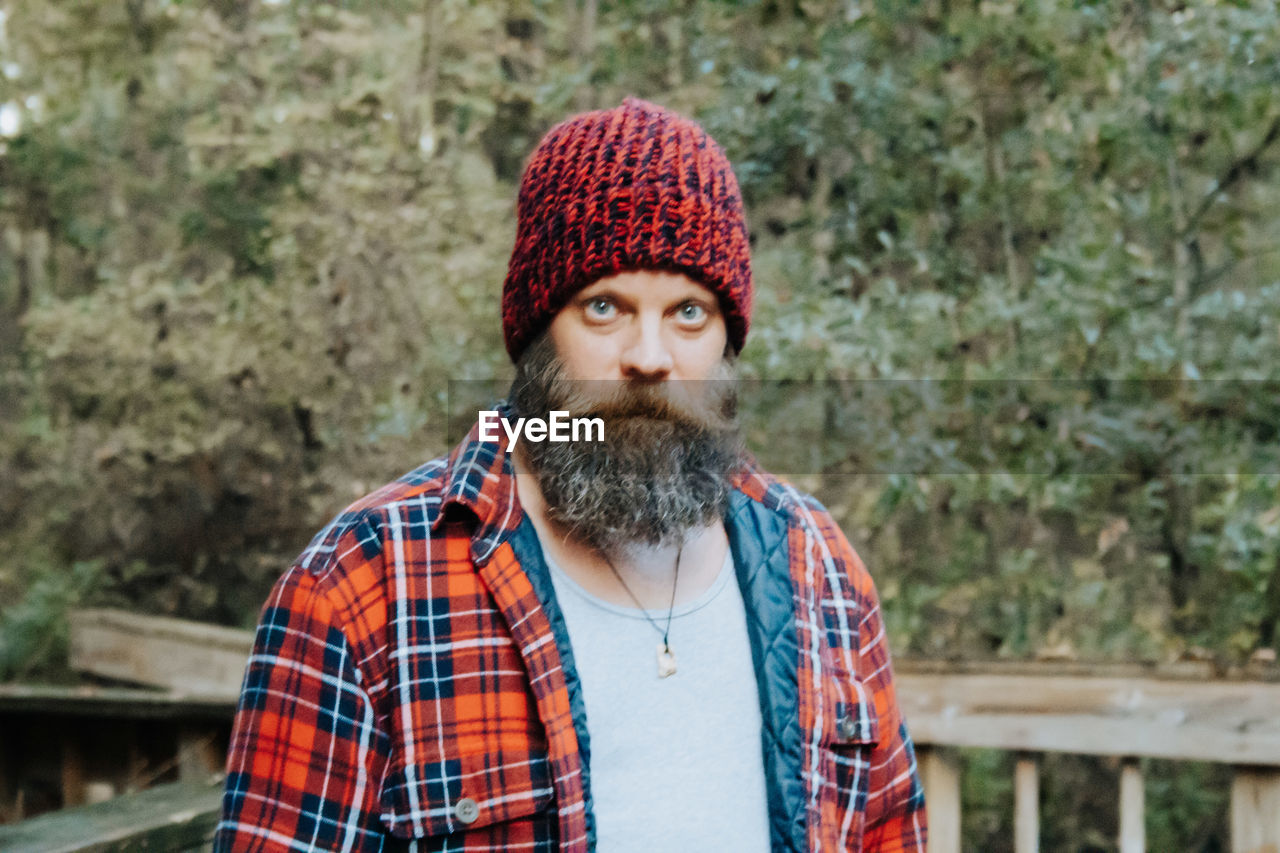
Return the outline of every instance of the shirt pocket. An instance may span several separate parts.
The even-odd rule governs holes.
[[[544,749],[509,749],[477,754],[449,755],[446,747],[445,757],[416,762],[405,756],[394,758],[382,787],[383,823],[390,835],[408,839],[451,837],[463,834],[490,836],[503,847],[520,842],[530,842],[554,829],[555,817],[535,817],[547,811],[554,798],[548,759]]]
[[[880,725],[871,690],[843,667],[836,665],[826,671],[822,680],[822,713],[819,764],[821,768],[818,825],[823,849],[859,849],[864,825],[872,754],[880,739]]]
[[[875,746],[880,740],[879,722],[871,689],[843,666],[836,664],[828,664],[823,681],[822,709],[823,713],[823,745],[833,748]]]

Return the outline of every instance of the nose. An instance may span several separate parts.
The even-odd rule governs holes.
[[[635,322],[632,336],[622,351],[620,359],[620,369],[625,379],[655,381],[666,379],[674,367],[673,357],[663,338],[661,322],[661,317],[642,317]]]

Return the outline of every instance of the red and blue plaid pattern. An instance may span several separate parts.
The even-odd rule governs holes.
[[[572,667],[551,622],[555,605],[540,598],[510,539],[523,517],[505,447],[478,441],[475,431],[446,458],[433,461],[353,505],[326,527],[276,585],[262,613],[232,736],[223,816],[215,841],[215,850],[314,850],[587,851],[594,845],[587,774],[571,694]],[[786,541],[760,542],[791,577],[767,579],[792,589],[792,611],[764,613],[771,605],[744,580],[748,617],[772,622],[785,641],[768,644],[797,679],[770,677],[762,683],[762,703],[782,713],[771,755],[766,738],[766,764],[778,778],[770,786],[774,849],[925,851],[924,805],[911,744],[894,697],[885,637],[871,578],[839,530],[818,504],[748,464],[735,479],[735,502],[779,519]],[[779,672],[774,662],[757,660],[757,672]]]

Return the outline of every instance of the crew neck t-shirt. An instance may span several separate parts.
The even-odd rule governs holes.
[[[590,748],[589,778],[600,853],[726,850],[767,853],[770,846],[759,698],[742,599],[730,554],[710,587],[696,599],[677,606],[672,613],[669,638],[678,670],[666,679],[658,676],[657,650],[662,636],[640,609],[616,605],[594,596],[573,580],[544,550],[559,605],[563,612],[584,697]],[[666,626],[666,608],[647,612],[659,627]]]

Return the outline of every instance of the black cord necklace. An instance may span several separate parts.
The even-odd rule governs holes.
[[[674,603],[683,548],[683,542],[678,551],[675,567],[671,599],[668,611],[665,629],[659,626],[650,616],[635,594],[631,590],[604,550],[599,552],[623,588],[631,598],[644,617],[663,638],[657,647],[657,658],[658,674],[660,678],[666,678],[675,673],[677,668],[675,655],[669,644],[669,634],[674,608]]]

